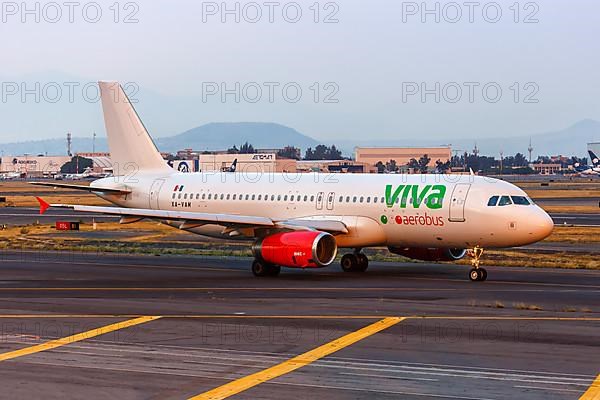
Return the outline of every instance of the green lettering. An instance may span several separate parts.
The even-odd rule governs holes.
[[[446,193],[446,187],[443,185],[433,185],[432,192],[426,200],[426,206],[431,209],[441,209],[443,205],[443,201]]]
[[[401,185],[397,187],[393,194],[392,191],[393,186],[391,185],[387,185],[386,187],[385,194],[386,206],[391,209],[396,202],[402,190],[403,190],[405,185]]]
[[[405,209],[407,205],[407,202],[408,198],[412,185],[407,185],[404,189],[402,196],[400,207],[400,208]]]
[[[419,193],[418,194],[418,189],[419,189],[418,185],[414,185],[412,189],[412,203],[414,208],[419,208],[423,201],[425,197],[431,188],[433,186],[429,185],[426,185],[423,190]]]

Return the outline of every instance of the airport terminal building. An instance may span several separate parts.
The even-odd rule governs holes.
[[[227,171],[237,158],[237,171],[250,173],[255,172],[275,173],[288,172],[297,172],[297,160],[284,158],[279,157],[276,152],[261,152],[250,154],[230,154],[217,152],[209,154],[200,154],[198,166],[200,171],[205,172],[212,172]]]
[[[434,166],[437,160],[444,162],[449,161],[452,157],[452,150],[450,146],[443,146],[439,147],[357,147],[355,150],[355,161],[373,166],[379,162],[386,163],[393,159],[398,166],[406,166],[413,158],[418,160],[422,156],[426,155],[431,159],[430,166]]]
[[[0,173],[15,173],[24,174],[28,176],[38,176],[53,175],[59,173],[63,165],[71,160],[71,157],[67,156],[32,156],[26,155],[24,156],[6,156],[0,158]]]

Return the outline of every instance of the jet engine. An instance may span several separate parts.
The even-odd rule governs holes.
[[[303,268],[315,268],[328,266],[333,262],[337,254],[337,243],[334,237],[329,233],[314,231],[294,231],[274,234],[260,239],[253,245],[252,250],[256,258],[264,261],[270,264],[288,267]]]
[[[430,261],[456,261],[464,258],[467,252],[467,249],[443,248],[407,248],[389,247],[390,252],[409,258],[417,260]]]

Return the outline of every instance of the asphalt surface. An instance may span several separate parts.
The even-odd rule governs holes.
[[[45,224],[53,224],[57,221],[80,221],[90,223],[94,219],[99,222],[104,221],[117,221],[119,217],[98,215],[77,212],[67,209],[50,209],[43,215],[39,215],[39,209],[35,208],[0,208],[0,224],[5,224],[11,226],[15,226],[26,225],[38,222]],[[587,226],[600,226],[600,208],[598,213],[550,213],[556,224],[561,225],[565,224]]]
[[[278,278],[254,278],[249,271],[250,260],[182,257],[152,257],[67,253],[1,252],[2,279],[0,283],[2,338],[0,342],[1,398],[186,399],[223,386],[234,399],[579,399],[600,372],[600,271],[527,269],[488,267],[488,282],[469,283],[466,266],[373,263],[366,274],[346,274],[334,266],[314,271],[283,270]],[[44,347],[31,347],[82,332],[87,334]],[[96,329],[122,321],[133,321],[134,327]],[[331,342],[345,335],[363,340]],[[139,323],[138,316],[163,317]],[[321,349],[328,346],[339,350],[330,354]],[[258,372],[255,380],[238,380]],[[301,360],[287,361],[305,352]],[[260,371],[276,366],[266,375]]]
[[[593,214],[589,213],[552,213],[550,214],[556,225],[565,225],[588,226],[600,226],[600,209],[598,212]]]

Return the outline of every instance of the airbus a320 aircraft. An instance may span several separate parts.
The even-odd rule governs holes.
[[[282,267],[299,268],[325,267],[333,263],[339,249],[351,249],[341,259],[342,270],[349,272],[364,272],[368,266],[368,259],[361,249],[377,246],[387,246],[391,252],[414,259],[433,261],[454,261],[470,255],[473,267],[468,275],[472,281],[484,281],[488,273],[478,265],[483,248],[501,248],[525,245],[544,239],[553,229],[553,220],[519,188],[501,180],[465,175],[304,174],[248,173],[241,172],[181,173],[170,168],[162,157],[120,85],[113,82],[100,82],[100,88],[109,148],[114,166],[114,177],[96,180],[88,186],[48,183],[39,184],[91,191],[118,207],[48,204],[39,198],[42,213],[49,207],[66,207],[78,211],[121,216],[121,223],[131,223],[147,218],[159,220],[181,230],[218,238],[238,238],[253,241],[252,273],[257,276],[276,276]]]

